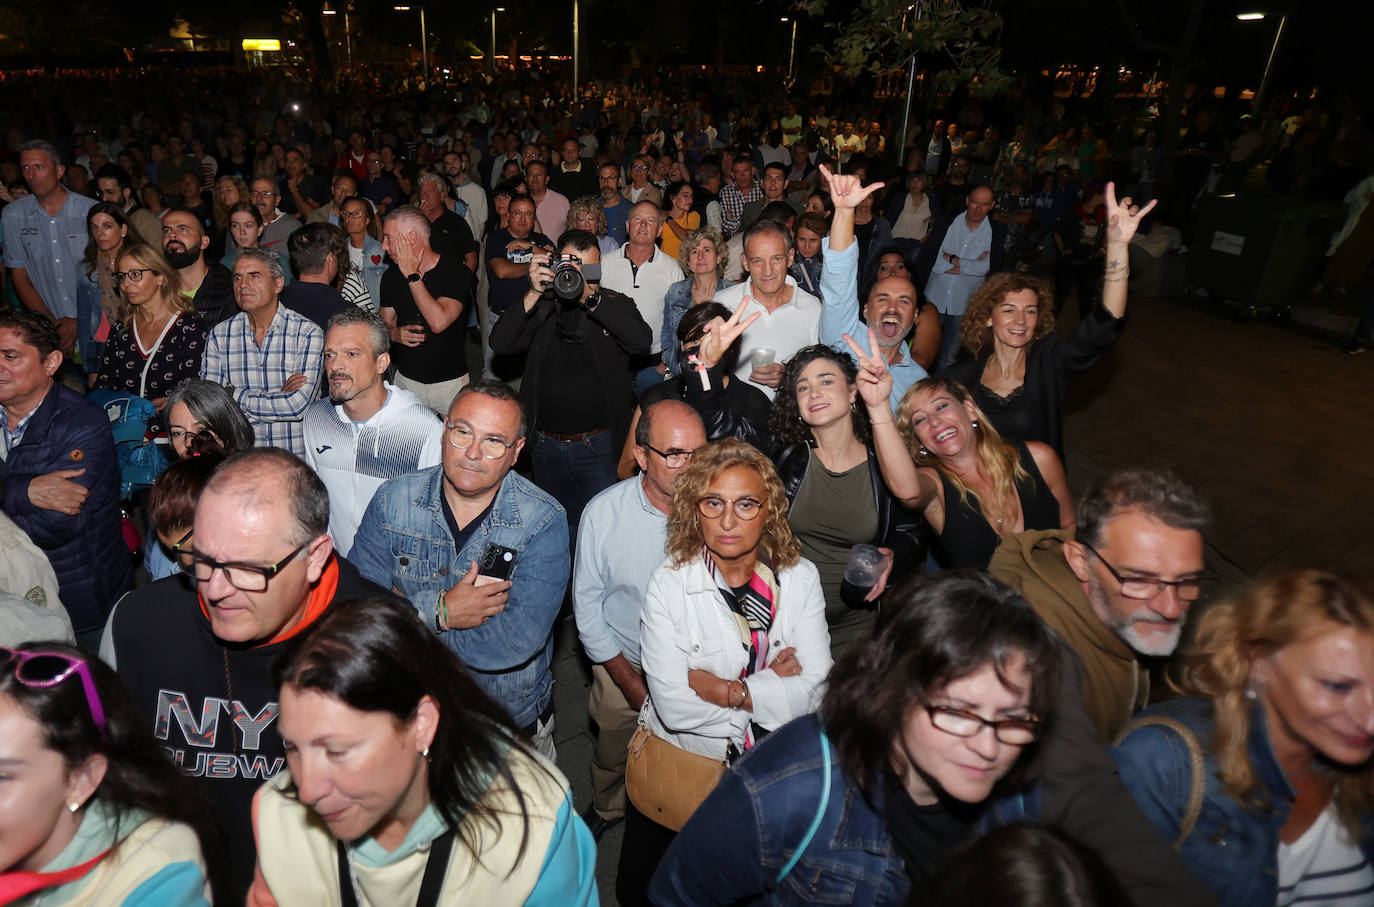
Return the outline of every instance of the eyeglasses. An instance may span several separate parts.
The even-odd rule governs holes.
[[[194,534],[194,528],[188,530],[177,542],[170,546],[171,551],[175,554],[190,554],[189,548],[184,547]]]
[[[209,582],[217,570],[222,570],[231,586],[242,592],[262,592],[266,590],[270,581],[310,543],[306,542],[298,546],[277,563],[266,566],[228,562],[220,562],[195,553],[189,553],[190,563],[180,563],[180,569],[199,583]]]
[[[446,423],[448,444],[457,449],[464,450],[469,448],[476,438],[475,434],[467,425],[460,423]],[[514,446],[516,442],[508,442],[501,438],[494,436],[488,436],[480,439],[479,448],[484,457],[490,459],[497,459],[503,456]]]
[[[354,210],[355,211],[349,211],[342,214],[342,218],[345,220],[353,220],[363,218],[366,216],[366,212]]]
[[[92,719],[102,739],[105,735],[106,722],[104,709],[96,689],[89,666],[85,660],[63,653],[25,650],[0,647],[0,662],[14,662],[14,677],[20,684],[33,689],[44,689],[54,687],[75,674],[80,677]]]
[[[111,272],[111,277],[116,285],[122,285],[126,279],[136,283],[141,282],[144,275],[152,269],[136,269],[138,268],[125,271],[117,271]]]
[[[743,521],[752,521],[758,517],[762,509],[762,502],[756,499],[747,497],[737,499],[730,501],[714,496],[708,496],[698,500],[698,510],[702,517],[713,520],[722,518],[728,506],[733,512],[736,518]]]
[[[1035,742],[1041,734],[1042,726],[1040,722],[1031,718],[990,721],[972,712],[951,707],[924,705],[933,726],[940,730],[958,737],[970,738],[979,734],[985,726],[991,728],[996,739],[1003,744],[1022,746]]]
[[[269,190],[255,190],[250,193],[250,196],[255,199],[262,198],[268,198],[276,196],[276,192]]]
[[[1121,586],[1121,594],[1128,598],[1139,600],[1150,600],[1158,596],[1168,587],[1173,587],[1180,601],[1192,602],[1200,598],[1202,587],[1202,579],[1197,577],[1171,581],[1149,578],[1124,576],[1090,544],[1080,541],[1083,547],[1091,551]]]
[[[645,448],[662,457],[669,468],[681,468],[689,463],[693,455],[693,451],[680,451],[666,452],[659,450],[651,445],[645,444]]]

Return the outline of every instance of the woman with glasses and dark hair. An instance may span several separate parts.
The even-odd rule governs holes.
[[[388,267],[379,236],[376,220],[371,203],[360,197],[354,196],[344,200],[340,207],[339,224],[346,238],[348,265],[340,290],[346,300],[358,307],[375,313],[380,305],[382,277]]]
[[[197,317],[193,300],[182,294],[178,274],[158,248],[142,243],[128,246],[118,261],[118,270],[111,275],[121,290],[125,315],[119,328],[110,336],[94,387],[136,395],[151,401],[164,414],[170,392],[181,382],[199,375],[209,326]]]
[[[1144,813],[1224,906],[1315,904],[1344,907],[1369,904],[1374,890],[1374,584],[1315,569],[1295,569],[1273,574],[1233,600],[1211,606],[1201,618],[1177,688],[1185,695],[1142,712],[1113,752],[1123,780]]]
[[[641,658],[649,693],[640,717],[641,728],[631,743],[626,826],[615,889],[622,905],[646,904],[648,882],[675,830],[658,823],[660,803],[641,796],[636,785],[636,745],[700,764],[703,760],[723,764],[787,722],[816,708],[831,659],[823,596],[816,567],[804,559],[787,519],[787,500],[781,480],[769,459],[747,443],[729,437],[698,449],[675,483],[668,523],[667,562],[651,576],[641,616]],[[690,811],[686,798],[707,793],[701,786],[688,792],[669,775],[655,776],[646,762],[646,785],[667,788],[674,810]]]
[[[928,886],[958,849],[991,827],[1039,817],[1039,793],[1032,780],[1042,728],[1052,720],[1059,664],[1053,635],[1019,594],[982,574],[961,570],[922,578],[899,589],[887,619],[842,655],[831,671],[819,715],[801,718],[780,729],[730,771],[683,828],[662,861],[649,893],[655,904],[824,904],[902,905]]]
[[[217,831],[205,820],[208,813],[197,787],[173,765],[134,708],[117,675],[107,665],[71,646],[48,642],[21,649],[0,648],[0,903],[30,905],[145,905],[149,907],[209,905],[211,896],[204,853],[214,857]]]
[[[418,619],[409,604],[383,599],[362,599],[333,605],[311,628],[288,643],[272,666],[288,767],[259,790],[252,807],[259,865],[247,903],[253,907],[326,903],[396,905],[472,904],[589,907],[597,903],[594,840],[574,810],[568,781],[522,737],[505,710],[486,697],[457,657]]]
[[[217,447],[227,456],[256,446],[252,427],[227,390],[214,382],[195,377],[181,383],[171,390],[166,407],[169,439],[173,452],[178,459],[194,455],[196,443],[203,447]]]
[[[213,471],[224,459],[223,451],[211,442],[205,444],[197,439],[191,443],[199,451],[171,464],[155,480],[149,493],[145,507],[149,530],[145,545],[144,565],[152,582],[183,572],[192,551],[194,517],[196,501]]]
[[[687,401],[699,411],[708,430],[743,438],[765,452],[777,467],[788,502],[788,518],[805,557],[819,569],[833,654],[837,656],[853,640],[862,635],[877,617],[877,603],[887,586],[923,562],[925,526],[919,515],[906,510],[887,490],[872,443],[867,412],[858,400],[857,371],[850,356],[823,345],[803,347],[787,362],[766,424],[749,418],[716,389],[722,366],[721,345],[734,343],[755,316],[741,320],[742,307],[726,319],[711,323],[696,356],[707,375],[706,387],[694,376],[685,379]],[[869,555],[883,560],[862,585],[843,582],[856,545],[876,547]]]

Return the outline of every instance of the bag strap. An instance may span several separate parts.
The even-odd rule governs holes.
[[[1206,773],[1203,751],[1200,742],[1188,727],[1176,719],[1159,715],[1152,715],[1135,719],[1122,734],[1122,739],[1136,729],[1151,726],[1159,726],[1167,728],[1181,737],[1188,750],[1190,762],[1190,788],[1188,800],[1180,824],[1179,833],[1172,845],[1174,850],[1179,852],[1193,830],[1201,813],[1205,793]]]
[[[829,801],[832,782],[831,749],[828,738],[822,729],[820,733],[823,778],[821,794],[816,812],[803,838],[788,861],[781,870],[775,881],[775,885],[780,883],[790,874],[813,839],[821,824]]]
[[[436,907],[444,877],[447,871],[454,838],[454,832],[450,828],[432,841],[415,907]],[[344,907],[358,907],[359,903],[345,842],[338,840],[337,847],[341,899]]]

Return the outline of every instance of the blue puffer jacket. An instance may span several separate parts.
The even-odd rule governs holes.
[[[0,485],[3,489],[3,509],[47,555],[58,578],[61,598],[77,634],[102,628],[114,601],[131,586],[132,562],[121,532],[118,464],[108,417],[100,407],[63,385],[55,382],[29,423],[19,444],[0,463]],[[79,513],[73,516],[36,507],[28,499],[28,485],[33,478],[61,469],[85,469],[83,474],[72,478],[91,491]]]

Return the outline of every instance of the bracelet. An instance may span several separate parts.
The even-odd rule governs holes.
[[[1120,276],[1110,276],[1104,275],[1104,282],[1121,282],[1127,280],[1130,274],[1129,270],[1124,271],[1126,272],[1120,274]]]
[[[870,420],[870,425],[877,425],[892,424],[893,420],[889,420],[877,421]]]
[[[447,617],[446,596],[444,592],[440,592],[437,599],[435,609],[435,627],[437,632],[441,633],[448,630],[447,621]]]
[[[746,680],[742,679],[740,681],[742,692],[742,696],[739,708],[743,709],[747,706],[752,707],[752,697]]]

